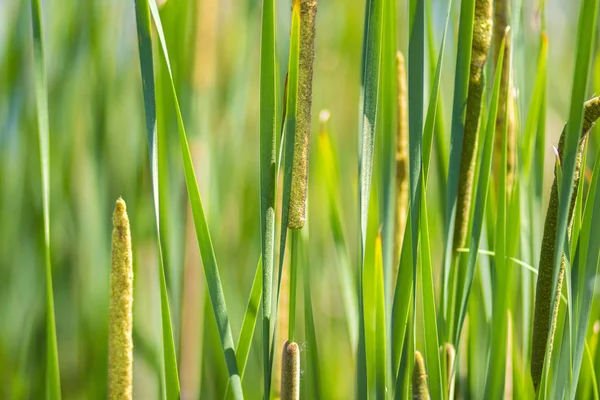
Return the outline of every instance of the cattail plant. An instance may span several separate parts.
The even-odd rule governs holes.
[[[298,400],[300,397],[300,352],[298,344],[294,342],[286,342],[283,347],[281,369],[281,387],[280,392],[281,396],[281,400]]]
[[[430,400],[427,374],[425,366],[425,362],[422,355],[419,351],[415,351],[415,361],[413,371],[412,380],[412,384],[413,400]]]
[[[561,261],[556,292],[556,299],[554,305],[550,306],[552,296],[554,256],[556,245],[556,236],[558,220],[559,201],[558,194],[558,182],[555,174],[552,186],[546,217],[541,248],[536,291],[532,337],[531,373],[534,386],[537,390],[541,381],[547,343],[550,355],[552,351],[553,341],[564,275],[564,254]],[[584,103],[584,116],[573,180],[573,186],[577,187],[581,175],[582,161],[586,138],[594,123],[600,116],[600,97],[596,97]],[[559,139],[557,163],[562,163],[566,126]],[[572,224],[573,212],[576,200],[576,189],[572,195],[570,204],[568,230],[570,236]],[[551,312],[553,316],[551,326],[550,321]]]
[[[408,208],[408,171],[409,167],[408,162],[408,117],[407,88],[405,62],[402,53],[398,51],[396,55],[397,67],[397,85],[398,89],[397,98],[397,110],[398,114],[397,127],[397,142],[395,159],[396,163],[396,185],[395,208],[395,228],[394,232],[395,238],[394,243],[395,247],[394,264],[394,269],[398,268],[407,216]]]
[[[443,355],[444,363],[446,370],[445,369],[447,387],[448,399],[454,399],[455,375],[455,369],[454,365],[456,353],[454,346],[450,343],[446,343],[443,348]]]
[[[496,130],[494,146],[496,157],[494,157],[494,169],[496,176],[499,176],[501,158],[503,142],[503,138],[506,132],[507,141],[506,187],[509,194],[510,193],[514,180],[516,164],[516,134],[515,103],[512,76],[510,72],[511,54],[511,35],[505,35],[505,30],[509,24],[510,6],[510,0],[496,0],[494,3],[494,27],[493,44],[494,66],[498,60],[502,39],[506,36],[503,63],[501,77],[501,87],[498,106],[496,122]]]
[[[482,97],[484,86],[483,72],[492,38],[492,0],[476,0],[475,4],[473,32],[468,94],[467,100],[459,178],[454,236],[454,248],[465,247],[468,225],[468,219],[470,210],[478,142],[478,129],[482,103]]]
[[[132,252],[129,221],[124,200],[120,197],[117,201],[113,216],[112,251],[112,261],[110,281],[109,337],[109,358],[108,362],[109,374],[109,399],[132,399],[133,346],[132,335],[133,272],[132,265]]]
[[[312,87],[314,52],[315,25],[317,6],[316,0],[294,0],[300,2],[300,27],[299,58],[296,119],[296,130],[295,135],[291,186],[290,195],[288,227],[292,229],[299,229],[304,227],[306,207],[307,189],[309,144],[311,121]]]

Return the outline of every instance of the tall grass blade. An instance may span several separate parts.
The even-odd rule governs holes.
[[[40,0],[31,0],[31,7],[32,29],[33,35],[33,48],[34,76],[40,163],[41,169],[44,241],[45,282],[46,294],[45,304],[46,322],[46,369],[45,373],[46,395],[47,399],[61,399],[61,394],[59,364],[55,322],[54,299],[53,292],[50,247],[50,202],[49,139],[48,94],[44,53],[42,23],[40,13]]]
[[[422,196],[421,224],[420,229],[421,240],[420,247],[421,274],[419,278],[422,291],[421,296],[423,307],[423,321],[425,349],[425,358],[427,361],[429,376],[429,387],[432,397],[438,399],[448,399],[448,393],[443,390],[443,382],[440,357],[440,349],[437,322],[437,318],[435,306],[436,304],[434,289],[430,242],[427,211],[426,196]],[[425,181],[423,176],[423,189],[426,190]]]
[[[382,32],[384,24],[384,18],[385,0],[367,0],[365,18],[363,45],[361,96],[359,119],[359,208],[360,234],[361,240],[358,275],[359,333],[358,340],[356,377],[357,381],[357,398],[362,399],[367,399],[367,368],[365,334],[365,318],[363,304],[363,275],[367,238],[367,227],[369,219],[369,202],[371,194],[371,187],[374,153],[378,103],[379,97],[379,82],[381,62],[382,42]]]
[[[301,264],[303,272],[304,306],[305,335],[308,347],[306,352],[307,366],[305,371],[308,376],[306,378],[308,395],[307,398],[318,400],[322,398],[320,366],[320,361],[317,341],[317,337],[313,312],[311,282],[311,266],[308,248],[308,230],[306,226],[302,232],[300,240],[301,248]]]
[[[276,162],[277,147],[276,143],[277,93],[276,81],[277,68],[275,13],[274,0],[264,0],[261,27],[260,80],[260,187],[261,249],[263,255],[262,268],[262,277],[263,343],[263,387],[265,395],[270,393],[270,372],[272,363],[270,358],[272,290],[273,279],[275,224],[276,173],[277,169]],[[239,363],[240,376],[243,377],[244,363]],[[243,351],[240,347],[238,342],[238,351]]]
[[[149,7],[148,0],[135,0],[135,9],[139,51],[139,55],[142,78],[144,102],[146,118],[146,124],[149,146],[149,153],[155,216],[156,221],[159,258],[159,276],[161,307],[163,354],[166,393],[168,399],[179,399],[180,392],[175,349],[168,298],[161,241],[159,193],[157,124],[155,83],[152,49],[152,38]]]
[[[234,398],[239,399],[243,398],[240,377],[238,371],[232,334],[226,307],[225,300],[213,247],[199,192],[176,91],[169,59],[166,43],[158,10],[155,0],[150,0],[149,4],[144,0],[136,0],[136,15],[138,19],[138,30],[140,34],[140,48],[145,43],[145,51],[140,50],[143,81],[148,82],[153,80],[153,76],[149,74],[153,69],[144,69],[144,64],[151,65],[151,42],[148,6],[157,30],[161,51],[167,66],[177,117],[177,122],[186,183],[193,216],[196,234],[203,263],[212,307],[219,330],[219,334],[233,392]],[[167,377],[168,391],[175,395],[176,365],[173,351],[173,357],[167,365]],[[154,103],[154,95],[153,90],[144,96],[150,98],[148,102]],[[166,286],[161,295],[166,303]]]
[[[378,234],[375,244],[375,254],[373,276],[373,280],[374,286],[373,290],[375,318],[375,388],[376,398],[383,399],[386,397],[386,344],[387,337],[385,304],[383,259],[382,238]]]
[[[510,241],[511,236],[509,234],[511,225],[509,196],[507,188],[508,164],[508,125],[506,124],[503,131],[501,159],[498,174],[497,192],[496,223],[494,235],[496,257],[493,275],[494,283],[492,297],[492,314],[490,350],[488,364],[488,371],[485,384],[485,398],[503,398],[506,379],[506,363],[508,355],[507,345],[508,331],[508,309],[510,282],[510,272],[506,267],[506,257],[509,253]],[[501,97],[506,101],[508,97],[506,93],[508,87],[502,85],[502,64],[498,64],[496,68],[497,76],[500,87],[498,101]],[[510,28],[507,29],[504,41],[509,41]],[[494,129],[496,129],[496,122],[494,118]],[[503,89],[504,96],[499,95]],[[510,59],[506,62],[510,66]],[[504,58],[499,56],[498,61]]]
[[[239,371],[240,379],[243,379],[253,337],[258,317],[258,311],[260,305],[263,273],[262,271],[263,263],[262,255],[259,259],[252,285],[240,332],[237,343],[236,351],[237,361]]]
[[[324,110],[320,114],[321,126],[317,149],[318,158],[320,169],[319,176],[323,178],[323,185],[327,188],[329,215],[329,223],[331,227],[336,253],[337,254],[343,305],[345,310],[347,327],[352,348],[356,348],[357,342],[357,317],[358,319],[356,286],[352,273],[350,259],[342,225],[343,218],[340,216],[339,181],[337,170],[336,157],[329,135],[328,121],[330,116],[328,111]]]
[[[574,265],[572,272],[574,285],[574,315],[573,320],[575,321],[574,332],[573,375],[570,391],[573,399],[575,395],[578,383],[586,341],[586,336],[594,292],[594,283],[599,271],[598,270],[600,250],[600,191],[597,186],[600,178],[600,156],[597,155],[592,180],[587,197],[583,220],[583,225],[579,242],[579,269]]]

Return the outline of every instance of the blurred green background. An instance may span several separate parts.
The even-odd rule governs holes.
[[[138,399],[160,398],[161,346],[157,252],[133,1],[107,0],[69,1],[43,0],[42,7],[50,113],[51,249],[62,391],[65,399],[103,399],[107,391],[107,349],[111,216],[115,200],[121,195],[127,203],[132,227],[135,273],[134,327],[134,393]],[[168,0],[160,9],[199,184],[219,265],[233,332],[237,338],[260,251],[258,139],[258,97],[261,5],[257,0]],[[43,240],[40,173],[33,79],[30,1],[0,0],[0,398],[43,398],[45,354]],[[165,256],[167,277],[183,398],[223,398],[227,376],[189,213],[172,107],[160,107],[159,133],[167,145],[169,179],[162,224],[168,239]],[[318,111],[326,107],[331,113],[331,132],[338,156],[344,229],[353,259],[357,254],[357,135],[364,0],[321,0],[318,4],[313,104],[314,140],[318,125]],[[313,162],[310,181],[310,260],[313,265],[312,290],[322,372],[333,384],[323,390],[332,398],[347,398],[354,384],[351,350],[339,288],[334,247],[327,218],[326,193]],[[578,1],[548,0],[546,15],[549,37],[547,143],[555,145],[567,115],[571,88]],[[531,92],[541,20],[538,1],[525,2],[520,20],[525,40],[515,57],[514,68],[519,71],[519,106],[524,110]],[[285,77],[291,1],[276,2],[280,84]],[[450,33],[442,78],[442,102],[444,114],[450,116],[456,50],[454,36]],[[261,391],[261,347],[252,346],[243,386],[248,398],[259,398]],[[435,22],[436,48],[440,41],[447,1],[433,0],[431,11]],[[406,4],[403,0],[398,4],[399,49],[407,50]],[[441,256],[440,216],[432,215],[434,257]],[[449,33],[457,32],[458,6],[454,5]],[[600,93],[600,63],[595,62],[593,84]],[[546,179],[552,175],[553,153],[548,144]],[[430,205],[439,210],[434,183]],[[159,99],[167,99],[168,90],[158,85]],[[157,75],[166,73],[157,56]],[[260,323],[253,342],[260,343]],[[592,148],[598,149],[597,129]]]

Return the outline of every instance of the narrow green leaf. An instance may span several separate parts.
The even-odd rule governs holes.
[[[248,301],[236,347],[236,353],[240,379],[243,379],[246,365],[258,317],[258,310],[260,305],[263,273],[262,275],[262,255],[259,259],[252,285]]]
[[[369,219],[369,202],[371,194],[371,188],[379,92],[379,84],[382,44],[382,32],[384,24],[384,16],[385,0],[368,0],[366,6],[363,45],[362,66],[361,99],[359,118],[359,186],[360,234],[361,242],[358,275],[359,332],[356,376],[357,380],[357,398],[366,399],[368,395],[367,380],[367,368],[365,334],[365,318],[363,304],[363,274],[367,236],[367,227]]]
[[[48,93],[46,79],[42,24],[40,13],[40,0],[31,0],[31,7],[32,29],[33,35],[33,52],[35,92],[39,146],[39,156],[41,169],[44,239],[45,277],[46,295],[45,303],[46,321],[46,369],[45,373],[46,395],[47,399],[61,399],[59,364],[56,332],[50,248],[50,210],[49,205],[50,199],[49,142]]]
[[[342,221],[339,194],[339,180],[337,172],[337,165],[335,161],[336,157],[334,152],[335,148],[332,146],[328,131],[328,126],[329,112],[325,110],[321,112],[321,129],[319,135],[317,150],[320,170],[319,177],[323,177],[323,185],[327,188],[329,211],[329,223],[331,227],[336,252],[338,260],[340,283],[350,341],[352,348],[356,348],[357,342],[357,316],[358,318],[356,287],[352,274],[350,258],[342,226]]]
[[[440,348],[438,332],[436,311],[435,307],[436,303],[434,289],[431,255],[430,239],[429,235],[427,211],[426,196],[422,196],[422,207],[420,232],[421,238],[420,248],[421,272],[419,278],[422,291],[421,296],[423,307],[423,325],[425,336],[425,356],[429,381],[429,390],[432,397],[438,399],[448,399],[448,394],[443,389],[443,383],[440,356]],[[423,187],[426,191],[425,179],[423,175]]]
[[[383,257],[382,242],[381,235],[377,235],[375,246],[375,255],[373,276],[374,282],[374,288],[373,292],[374,296],[375,326],[376,337],[375,340],[375,373],[376,399],[384,399],[386,396],[386,339],[387,335],[386,328],[385,302],[384,285]]]
[[[440,85],[444,51],[445,47],[448,24],[450,17],[450,13],[452,9],[452,0],[449,0],[448,9],[441,43],[437,59],[437,65],[435,68],[435,73],[429,101],[423,134],[422,144],[423,148],[423,166],[424,184],[426,185],[428,181],[428,175],[430,164],[431,149],[432,145],[436,121],[441,109],[439,109],[440,103]]]
[[[193,216],[196,234],[202,259],[212,307],[219,330],[220,339],[229,375],[234,398],[239,399],[243,398],[240,376],[238,371],[233,340],[222,287],[215,255],[196,179],[174,82],[165,39],[160,18],[155,0],[150,0],[150,4],[145,0],[136,0],[136,15],[138,19],[138,26],[140,49],[140,58],[143,82],[152,82],[154,78],[152,73],[151,43],[150,26],[148,14],[148,5],[157,30],[163,57],[168,69],[177,118],[178,129],[186,183]],[[173,347],[173,355],[166,354],[165,359],[168,397],[178,398],[179,392],[176,365]],[[167,328],[171,326],[165,322],[164,312],[168,312],[168,305],[166,295],[166,285],[161,281],[162,292],[161,297],[166,305],[163,311],[163,336],[168,336]],[[154,107],[147,107],[154,104],[154,85],[151,92],[145,87],[145,92],[147,114],[154,111]],[[155,126],[155,120],[152,125],[148,125],[149,129]]]
[[[587,197],[580,240],[579,268],[573,267],[574,296],[573,300],[575,305],[574,316],[575,325],[574,332],[573,379],[571,385],[571,398],[574,398],[578,382],[586,340],[587,327],[589,322],[592,302],[594,295],[594,285],[598,272],[600,249],[600,191],[597,186],[600,178],[600,155],[597,155],[592,180]]]
[[[157,238],[159,257],[159,277],[161,308],[161,316],[165,386],[168,399],[178,399],[180,393],[175,348],[173,336],[165,275],[161,241],[159,193],[158,158],[158,146],[156,104],[155,82],[152,49],[152,38],[149,7],[148,0],[135,0],[136,24],[137,28],[140,64],[142,77],[146,124],[149,146],[149,155],[151,171],[154,207],[157,231]]]
[[[264,0],[261,27],[260,92],[260,178],[261,208],[260,212],[261,224],[261,251],[263,255],[262,282],[263,336],[263,385],[264,393],[270,393],[271,366],[272,362],[270,356],[270,343],[273,272],[274,259],[276,176],[277,171],[276,162],[277,147],[276,142],[277,90],[276,83],[277,69],[275,11],[274,0]],[[240,374],[243,378],[244,366],[240,364]]]
[[[308,344],[308,350],[306,351],[307,365],[305,369],[307,374],[308,392],[307,398],[318,400],[322,398],[319,356],[313,311],[312,301],[311,280],[311,265],[308,252],[308,230],[307,228],[308,218],[302,231],[300,239],[301,255],[301,267],[303,271],[304,303],[305,336]]]

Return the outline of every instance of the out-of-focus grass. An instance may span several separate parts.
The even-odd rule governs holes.
[[[40,1],[48,89],[50,242],[60,382],[64,398],[105,398],[107,394],[108,320],[111,214],[115,197],[127,198],[134,254],[134,392],[137,398],[160,398],[165,390],[157,240],[133,1]],[[351,398],[355,392],[359,327],[357,275],[364,253],[375,291],[376,325],[404,329],[407,320],[418,334],[437,320],[439,346],[451,338],[444,320],[447,310],[442,283],[444,247],[449,232],[443,211],[448,165],[440,149],[450,145],[450,131],[461,129],[458,109],[452,130],[447,117],[453,114],[453,92],[463,93],[464,64],[456,63],[458,50],[468,50],[459,29],[461,1],[453,1],[440,78],[438,113],[425,129],[435,135],[431,168],[422,200],[412,206],[411,257],[401,259],[399,276],[413,278],[405,269],[418,266],[417,297],[410,293],[413,280],[400,282],[402,313],[391,313],[396,282],[390,281],[390,248],[384,190],[389,190],[389,144],[395,150],[395,118],[389,102],[396,92],[375,85],[393,80],[390,65],[382,66],[380,79],[365,89],[384,114],[370,117],[375,128],[373,187],[362,194],[361,202],[371,199],[360,224],[357,125],[361,88],[361,49],[365,17],[365,1],[322,0],[318,4],[313,90],[313,132],[317,132],[317,110],[330,110],[326,136],[312,136],[309,184],[309,225],[298,236],[298,292],[295,338],[302,350],[302,367],[308,378],[300,383],[303,398],[319,393],[326,398]],[[159,8],[178,99],[221,278],[233,339],[239,336],[261,253],[259,164],[261,3],[249,0],[169,0]],[[43,206],[38,137],[30,1],[0,0],[0,398],[41,398],[45,395],[46,337]],[[512,1],[512,65],[517,97],[518,204],[507,200],[508,223],[507,237],[519,244],[507,245],[507,255],[538,268],[542,232],[554,161],[553,150],[571,105],[571,124],[576,124],[578,101],[600,91],[600,40],[596,40],[588,89],[583,84],[573,106],[571,100],[580,0],[567,4],[557,0],[533,2]],[[196,237],[185,229],[192,225],[169,77],[155,37],[153,53],[157,86],[159,169],[164,175],[160,212],[166,284],[183,398],[224,398],[228,372],[200,264]],[[483,396],[486,361],[477,352],[488,349],[493,295],[498,280],[488,281],[498,266],[514,271],[506,284],[512,344],[506,361],[513,374],[509,384],[515,399],[533,395],[529,373],[531,323],[536,276],[516,264],[479,254],[473,275],[473,286],[462,338],[466,345],[457,349],[457,391]],[[407,55],[411,85],[411,138],[419,138],[433,85],[448,1],[436,0],[420,14],[426,1],[371,1],[367,3],[389,7],[395,18],[385,18],[382,61],[398,49]],[[591,132],[582,193],[580,251],[586,251],[586,269],[570,254],[573,272],[584,271],[564,298],[574,301],[572,322],[559,330],[564,335],[573,330],[571,354],[582,363],[577,398],[589,398],[597,382],[600,351],[592,329],[600,309],[598,292],[584,292],[581,279],[593,277],[593,254],[598,191],[590,182],[597,180],[600,137],[596,128]],[[397,382],[406,388],[415,349],[424,353],[427,369],[434,358],[432,336],[421,338],[408,331],[367,334],[365,369],[376,374],[364,377],[365,392],[381,393],[384,379],[390,397]],[[279,145],[284,79],[288,62],[291,1],[275,2],[275,127]],[[258,323],[249,351],[242,384],[246,398],[261,398],[264,373],[262,327]],[[485,220],[476,204],[473,214],[483,225],[480,248],[497,252],[494,234],[499,192],[492,189],[499,177],[491,177]],[[488,63],[481,133],[489,115],[494,66]],[[547,87],[536,71],[546,57],[537,55],[548,40]],[[587,328],[573,325],[579,315],[587,315],[586,302],[591,301]],[[376,250],[376,231],[383,224],[381,261]],[[280,226],[281,202],[275,203],[276,228]],[[551,384],[565,386],[576,396],[569,379]],[[382,373],[381,341],[388,353]],[[548,372],[550,377],[565,371],[559,364]],[[554,343],[557,362],[564,338]],[[386,307],[385,324],[378,313],[382,303]],[[430,371],[430,391],[439,386]],[[416,251],[418,238],[430,247]],[[505,371],[489,371],[503,381]],[[415,212],[426,203],[426,217]],[[587,335],[589,352],[580,344]],[[486,187],[474,189],[476,200]],[[429,168],[416,163],[413,172]],[[413,178],[413,199],[419,191]],[[250,304],[258,304],[255,289]]]

